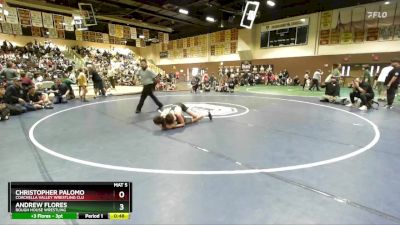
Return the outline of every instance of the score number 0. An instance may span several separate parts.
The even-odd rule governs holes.
[[[119,194],[119,196],[122,200],[125,196],[125,195],[124,191],[120,191]],[[124,210],[124,204],[120,204],[119,210],[122,211]]]

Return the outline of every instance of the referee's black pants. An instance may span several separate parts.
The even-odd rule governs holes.
[[[397,89],[398,89],[396,85],[396,87],[391,86],[387,91],[387,103],[390,107],[393,104],[395,97]]]
[[[137,111],[141,111],[142,107],[147,96],[150,96],[160,109],[163,105],[157,98],[154,94],[153,92],[154,88],[154,84],[147,84],[149,85],[144,85],[143,88],[141,95],[141,97],[138,105],[137,106]]]

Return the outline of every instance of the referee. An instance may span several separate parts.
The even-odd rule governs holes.
[[[140,113],[145,100],[149,95],[157,105],[160,110],[163,106],[163,105],[157,98],[154,94],[153,92],[154,88],[154,79],[156,78],[156,74],[152,71],[148,69],[147,62],[145,59],[141,59],[143,60],[140,60],[141,69],[138,71],[138,75],[141,77],[141,81],[143,85],[143,89],[141,95],[141,97],[136,109],[136,113]]]

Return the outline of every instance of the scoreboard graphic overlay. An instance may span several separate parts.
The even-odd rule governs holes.
[[[8,205],[8,211],[11,215],[11,219],[100,219],[123,220],[129,219],[132,208],[132,182],[8,182],[8,194],[9,198]]]

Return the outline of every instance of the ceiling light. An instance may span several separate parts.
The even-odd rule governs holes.
[[[305,22],[307,20],[303,18],[299,20],[302,22]]]
[[[274,7],[276,4],[274,1],[269,0],[266,2],[268,6]]]
[[[207,16],[206,19],[208,22],[215,22],[215,19],[212,17]]]
[[[188,10],[184,9],[180,8],[182,9],[179,9],[179,13],[187,15],[189,13]]]
[[[6,16],[10,15],[8,14],[10,13],[6,10],[4,10],[3,14]]]
[[[138,36],[140,37],[138,38],[141,38],[142,39],[146,37],[142,34]]]
[[[383,4],[387,5],[390,4],[390,1],[387,1]]]

